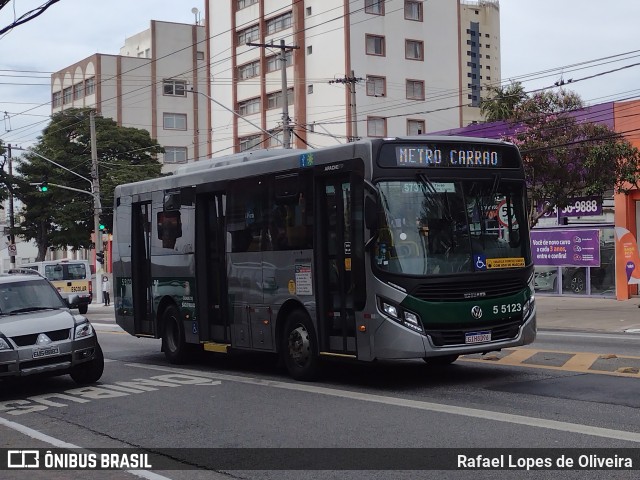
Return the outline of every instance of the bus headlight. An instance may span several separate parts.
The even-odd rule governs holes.
[[[421,321],[418,315],[412,312],[404,310],[399,306],[385,300],[380,299],[380,306],[383,312],[397,322],[406,327],[416,332],[423,333]]]
[[[533,310],[535,302],[535,296],[533,295],[524,303],[523,308],[523,319],[526,320],[529,316],[530,314]]]

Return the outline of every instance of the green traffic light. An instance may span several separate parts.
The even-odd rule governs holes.
[[[104,224],[100,224],[99,227],[100,230],[104,230],[105,229],[105,225]]]
[[[43,192],[47,192],[48,190],[48,186],[46,185],[41,185],[40,187],[40,191]]]

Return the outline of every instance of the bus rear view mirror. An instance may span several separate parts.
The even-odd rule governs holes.
[[[376,230],[378,226],[378,206],[376,200],[370,196],[365,196],[365,221],[366,227],[370,230]]]

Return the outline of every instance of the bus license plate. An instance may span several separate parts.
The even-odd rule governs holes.
[[[477,332],[469,332],[465,334],[465,344],[474,344],[487,342],[491,342],[491,331],[481,331]]]
[[[55,355],[59,354],[59,348],[57,347],[50,347],[52,348],[38,349],[33,350],[33,358],[39,358],[47,356]]]

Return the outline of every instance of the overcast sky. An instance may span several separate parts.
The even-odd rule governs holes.
[[[538,0],[525,2],[521,0],[500,0],[501,24],[502,78],[521,81],[528,91],[549,86],[560,80],[574,80],[567,88],[580,94],[586,103],[595,104],[640,96],[640,64],[640,40],[640,0]],[[204,14],[204,0],[60,0],[38,17],[0,36],[0,137],[4,142],[26,146],[34,142],[47,122],[50,111],[50,74],[95,53],[118,54],[126,38],[149,28],[150,19],[193,24],[195,17],[191,8],[196,7]],[[47,0],[13,0],[0,11],[0,29],[12,23],[15,15],[19,16],[43,4]],[[400,4],[401,0],[386,0],[390,2]]]

